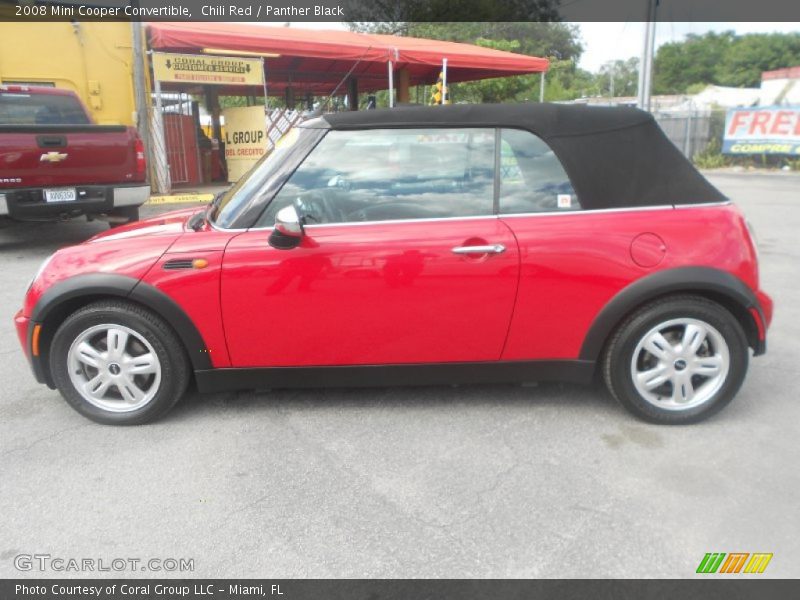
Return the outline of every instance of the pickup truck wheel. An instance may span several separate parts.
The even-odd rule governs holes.
[[[742,384],[747,370],[749,357],[747,340],[740,324],[723,306],[704,298],[692,296],[673,296],[656,301],[633,313],[617,330],[608,344],[603,363],[604,378],[609,391],[623,406],[635,415],[650,422],[665,424],[682,424],[700,421],[719,411],[731,401]]]
[[[189,369],[183,347],[171,329],[160,317],[137,305],[122,301],[104,301],[91,304],[70,315],[56,332],[49,352],[51,372],[57,388],[69,404],[84,416],[99,423],[121,425],[135,425],[152,421],[165,414],[184,393],[189,379]]]
[[[114,209],[108,213],[110,217],[126,219],[123,221],[110,221],[108,225],[112,228],[129,223],[134,222],[139,220],[139,206],[131,206],[129,207],[122,207]]]

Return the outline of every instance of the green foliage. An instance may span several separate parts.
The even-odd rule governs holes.
[[[219,104],[222,109],[228,108],[254,106],[264,106],[263,96],[219,96]],[[272,108],[280,106],[286,106],[282,98],[269,97],[268,100],[268,107]]]
[[[721,153],[721,143],[719,137],[714,137],[709,143],[707,147],[702,151],[696,154],[693,158],[694,163],[698,168],[705,169],[713,169],[727,166],[731,163],[726,156]]]
[[[694,95],[700,93],[708,87],[708,84],[704,83],[695,83],[688,86],[686,90],[686,94]]]
[[[499,50],[549,58],[552,66],[546,76],[546,100],[567,100],[594,93],[596,86],[592,75],[574,67],[583,51],[578,26],[562,23],[522,22],[478,22],[450,23],[412,22],[400,27],[397,23],[373,24],[365,29],[374,32],[398,31],[405,35],[439,40],[470,43]],[[490,79],[473,82],[456,83],[448,85],[451,102],[464,102],[487,103],[525,101],[538,101],[540,74]],[[352,29],[365,30],[362,26],[350,24]]]
[[[375,33],[385,33],[476,44],[498,49],[548,58],[551,62],[551,69],[546,75],[545,99],[549,101],[570,100],[583,97],[612,95],[611,80],[613,75],[613,96],[636,95],[638,82],[638,60],[634,58],[614,61],[605,65],[594,75],[576,68],[583,50],[577,25],[558,22],[413,22],[389,19],[403,15],[391,13],[390,7],[396,5],[390,0],[376,0],[375,8],[384,16],[381,22],[350,23],[351,30]],[[657,52],[654,68],[654,94],[698,93],[709,84],[758,87],[762,71],[800,65],[800,33],[780,34],[750,34],[738,36],[731,30],[719,33],[691,34],[683,41],[664,44]],[[539,100],[539,74],[450,85],[450,97],[453,102],[506,102]],[[546,11],[548,2],[541,0],[539,8]],[[445,6],[448,2],[433,2],[430,6]]]
[[[561,0],[460,0],[457,4],[450,0],[372,0],[368,3],[361,0],[340,0],[345,12],[352,21],[351,26],[364,27],[376,23],[391,23],[395,26],[411,22],[441,22],[453,16],[454,9],[478,22],[495,22],[503,18],[516,22],[536,22],[555,21],[559,19],[558,5]]]
[[[637,95],[639,63],[639,58],[631,58],[627,60],[618,60],[612,61],[603,65],[596,76],[595,86],[599,93],[603,95],[614,96],[632,96]],[[612,91],[612,78],[613,80],[613,94]]]
[[[563,23],[521,22],[487,22],[439,23],[421,22],[408,24],[405,34],[409,36],[476,44],[478,40],[491,41],[502,46],[497,49],[503,49],[502,44],[508,42],[517,44],[512,51],[528,55],[547,57],[553,57],[559,60],[573,59],[576,63],[584,50],[580,41],[578,26]]]
[[[800,32],[790,34],[750,34],[737,39],[731,46],[719,67],[717,74],[721,85],[740,87],[754,87],[759,85],[762,71],[771,70],[800,65]]]
[[[685,93],[701,84],[712,84],[737,87],[755,87],[759,85],[762,71],[800,65],[800,33],[748,34],[737,37],[731,30],[721,33],[710,32],[703,35],[689,35],[686,40],[667,44],[660,47],[656,55],[654,69],[654,94],[674,94]]]

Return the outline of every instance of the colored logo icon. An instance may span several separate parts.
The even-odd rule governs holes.
[[[696,570],[697,573],[710,574],[714,573],[723,574],[736,574],[740,573],[749,574],[759,574],[764,572],[773,557],[773,553],[706,553]]]

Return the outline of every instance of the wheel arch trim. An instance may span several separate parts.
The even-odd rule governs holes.
[[[42,294],[32,310],[30,317],[31,323],[43,324],[51,316],[55,314],[73,300],[109,297],[131,300],[151,310],[165,320],[175,332],[185,349],[193,370],[211,369],[212,365],[206,345],[201,335],[192,321],[180,306],[166,294],[153,286],[134,278],[118,274],[92,273],[72,277],[55,284]],[[52,379],[47,365],[43,359],[48,353],[43,351],[39,357],[35,357],[31,352],[33,326],[30,326],[28,337],[28,346],[33,370],[37,380],[52,386]],[[54,331],[48,331],[48,347]]]
[[[730,273],[709,267],[681,267],[657,272],[636,281],[619,291],[603,308],[594,319],[584,339],[579,356],[581,360],[598,360],[610,335],[629,313],[646,303],[664,295],[679,293],[695,293],[723,301],[724,306],[738,308],[733,316],[742,324],[749,343],[757,356],[766,352],[766,341],[758,337],[758,325],[750,311],[755,308],[763,323],[764,316],[755,294],[743,281]]]

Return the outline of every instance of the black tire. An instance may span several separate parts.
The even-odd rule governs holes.
[[[743,383],[748,366],[749,354],[747,339],[740,323],[726,308],[705,298],[691,295],[680,295],[662,298],[642,307],[629,316],[615,331],[608,343],[602,361],[602,373],[607,388],[611,395],[630,412],[645,421],[661,424],[687,424],[697,422],[709,417],[724,408],[734,397]],[[699,405],[684,409],[670,410],[660,407],[649,401],[638,391],[634,382],[632,363],[637,346],[644,336],[654,328],[673,319],[695,319],[713,327],[721,336],[727,346],[729,361],[728,372],[718,389]],[[675,372],[681,367],[676,365]],[[702,375],[698,381],[703,382]]]
[[[57,330],[49,351],[49,362],[54,382],[63,397],[73,408],[86,417],[99,423],[117,425],[138,425],[156,420],[168,412],[180,398],[186,389],[190,376],[188,361],[183,347],[176,335],[165,321],[150,311],[136,304],[124,301],[108,300],[87,305],[69,316]],[[121,325],[132,330],[146,340],[153,348],[160,364],[160,382],[152,399],[143,406],[129,412],[112,412],[92,404],[77,391],[70,377],[68,355],[72,343],[85,331],[101,324]]]
[[[119,207],[109,212],[109,217],[122,218],[126,220],[122,221],[109,221],[109,226],[112,228],[129,223],[139,221],[139,206],[129,206],[127,207]]]

